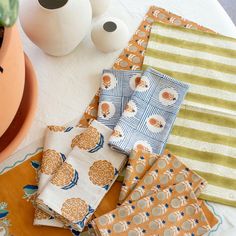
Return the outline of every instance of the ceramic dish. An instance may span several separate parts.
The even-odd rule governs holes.
[[[27,133],[33,120],[34,115],[36,110],[37,98],[37,82],[34,70],[29,58],[25,54],[25,70],[26,74],[25,79],[25,84],[23,96],[21,103],[14,119],[9,127],[6,131],[0,138],[0,162],[9,157],[14,151],[21,142]]]

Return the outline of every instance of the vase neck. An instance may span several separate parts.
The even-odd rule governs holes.
[[[67,4],[68,0],[38,0],[39,4],[44,8],[50,10],[58,9],[61,8]]]

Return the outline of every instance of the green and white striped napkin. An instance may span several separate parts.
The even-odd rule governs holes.
[[[195,30],[172,26],[156,22],[153,26],[144,61],[143,70],[152,67],[159,71],[177,79],[177,80],[188,83],[190,87],[187,95],[177,118],[170,137],[167,144],[167,148],[178,156],[191,168],[208,181],[208,186],[201,196],[202,199],[208,200],[236,207],[236,39],[230,38],[225,36],[202,32]]]

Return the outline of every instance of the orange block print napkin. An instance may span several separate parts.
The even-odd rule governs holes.
[[[125,177],[123,185],[121,189],[120,197],[118,205],[121,205],[126,197],[126,201],[124,204],[127,204],[128,201],[132,201],[132,199],[128,199],[128,194],[131,198],[133,192],[135,192],[138,187],[137,184],[145,185],[144,193],[141,197],[145,197],[150,194],[153,190],[149,190],[148,184],[146,185],[144,178],[148,179],[152,178],[153,174],[152,174],[156,164],[158,165],[156,161],[164,157],[142,150],[133,150],[130,157],[128,164],[128,168],[126,170]],[[195,189],[195,194],[198,196],[202,190],[206,185],[205,180],[198,176],[198,175],[191,171],[191,175],[189,175],[189,181],[190,185]],[[208,208],[204,201],[199,200],[199,204],[203,210],[204,213],[207,218],[209,223],[211,227],[215,226],[218,222],[218,219],[214,215]],[[166,149],[163,155],[172,156],[173,165],[176,166],[179,160],[172,154]],[[180,166],[179,167],[179,175],[176,179],[180,178],[181,170],[181,166],[183,171],[183,169],[187,168],[183,163],[179,162]],[[164,188],[168,185],[160,185],[159,188]],[[187,180],[188,178],[182,178],[183,180]],[[193,180],[195,180],[195,184],[193,184]],[[199,181],[196,180],[199,178]]]
[[[118,205],[121,205],[123,202],[128,196],[135,188],[136,186],[143,177],[148,170],[152,167],[155,162],[159,157],[159,155],[153,154],[149,152],[146,152],[140,149],[137,149],[132,151],[129,157],[129,160],[126,169],[125,175],[120,194],[119,199]],[[142,148],[140,144],[139,148]]]
[[[125,174],[124,182],[123,182],[122,186],[118,203],[118,205],[121,205],[131,192],[135,189],[137,185],[148,172],[153,165],[160,156],[149,152],[147,152],[141,149],[137,150],[133,150],[129,158],[129,162],[128,162]],[[208,208],[204,201],[200,200],[199,201],[204,213],[206,216],[211,227],[212,227],[218,223],[217,219],[214,215]],[[203,179],[202,178],[203,183],[204,183],[199,190],[200,190],[204,187],[205,183]],[[164,153],[168,153],[167,149]],[[147,195],[149,192],[148,190]],[[146,196],[145,194],[143,197]]]
[[[146,50],[150,34],[151,27],[154,22],[161,22],[166,23],[172,25],[176,25],[188,28],[197,29],[203,31],[210,32],[214,32],[211,30],[206,28],[186,19],[183,19],[182,17],[152,5],[148,11],[145,16],[139,27],[133,36],[130,40],[127,47],[125,48],[116,61],[112,69],[121,70],[140,70],[142,67],[144,58],[144,54]],[[86,127],[89,125],[90,121],[97,118],[99,96],[99,92],[97,92],[93,99],[86,110],[83,116],[78,125],[82,127]]]
[[[167,188],[168,186],[176,184],[184,181],[188,181],[188,182],[197,196],[199,195],[202,189],[206,186],[206,182],[201,177],[191,170],[166,149],[163,155],[160,156],[141,180],[136,186],[134,190],[131,193],[125,200],[123,204],[126,204],[130,202],[139,200],[143,197],[157,192],[161,189]]]
[[[202,235],[206,233],[210,230],[210,226],[204,213],[200,206],[193,189],[187,180],[186,181],[170,186],[137,201],[132,202],[132,204],[125,205],[118,208],[109,213],[102,216],[92,221],[93,227],[97,235],[104,236],[116,235],[127,236],[143,236],[154,235],[173,236],[178,235],[189,236]]]

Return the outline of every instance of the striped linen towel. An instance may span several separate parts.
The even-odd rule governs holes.
[[[132,71],[104,70],[101,80],[100,92],[100,96],[98,110],[98,116],[97,120],[109,128],[113,129],[122,115],[123,111],[127,104],[136,87],[140,81],[141,77],[142,71]]]
[[[205,33],[195,30],[166,25],[161,23],[155,23],[153,26],[150,39],[146,53],[143,68],[144,69],[151,66],[164,73],[190,85],[189,92],[178,115],[167,145],[168,149],[173,152],[185,162],[190,167],[207,180],[208,186],[200,197],[204,199],[232,206],[236,206],[236,39],[210,33]]]

